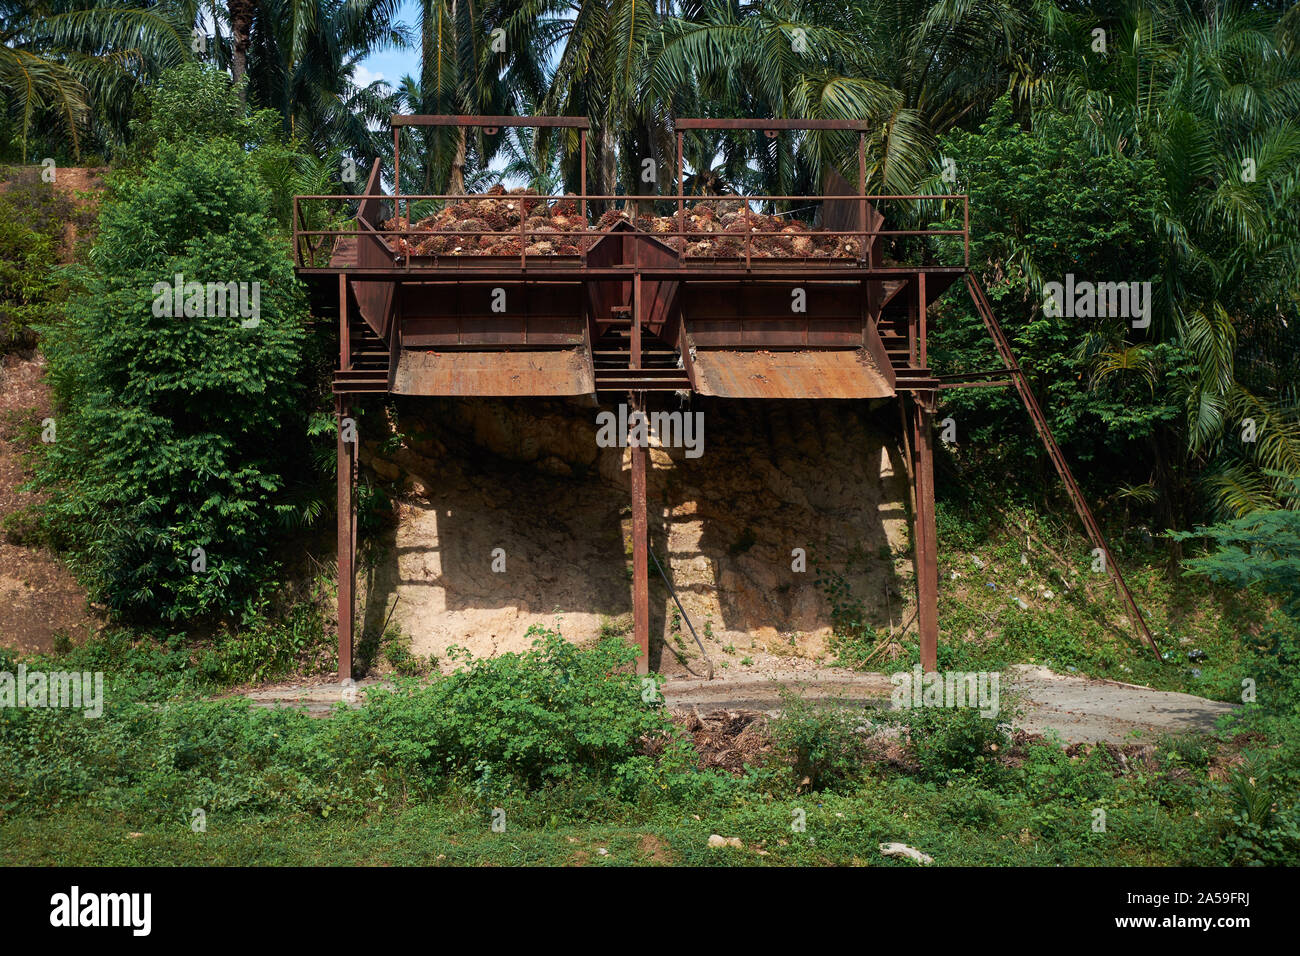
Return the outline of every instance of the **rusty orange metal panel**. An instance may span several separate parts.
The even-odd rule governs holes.
[[[609,323],[613,308],[628,305],[631,300],[631,278],[585,283],[589,313],[596,325],[595,336],[603,334]],[[608,234],[596,240],[586,254],[585,263],[589,268],[609,268],[625,264],[623,242],[618,235]]]
[[[876,235],[884,224],[885,217],[867,200],[826,200],[822,208],[822,227],[833,232],[853,231],[862,230],[872,234],[868,246],[868,257],[870,262],[875,263],[879,261],[880,236]],[[848,195],[858,191],[833,168],[829,168],[824,180],[824,189],[827,195]]]
[[[508,396],[568,396],[595,393],[595,375],[589,347],[585,344],[579,348],[538,351],[468,351],[446,352],[403,349],[399,357],[392,390],[395,394],[419,395],[503,397]]]
[[[717,348],[852,348],[864,345],[863,320],[866,304],[863,285],[859,283],[818,283],[764,282],[759,284],[686,286],[681,295],[683,316],[697,346]],[[793,294],[797,289],[802,295],[805,311],[792,312]]]
[[[677,253],[658,239],[637,229],[628,222],[620,221],[594,242],[586,257],[587,267],[604,268],[627,265],[637,265],[649,268],[668,268],[676,266],[678,259]],[[674,281],[643,279],[640,322],[653,334],[662,335],[676,308],[679,283]],[[588,303],[594,326],[594,335],[598,337],[609,329],[614,308],[631,305],[631,280],[615,280],[587,283]]]
[[[495,345],[545,347],[581,345],[585,340],[585,329],[581,317],[529,315],[521,318],[522,325],[511,335],[499,336],[500,329],[489,320],[476,324],[474,328],[465,328],[466,323],[456,316],[431,317],[402,317],[402,343],[408,347],[434,349]]]
[[[808,398],[815,399],[892,397],[896,394],[891,370],[879,366],[867,349],[770,352],[708,349],[692,350],[693,379],[696,390],[702,394],[733,398]]]
[[[366,198],[361,201],[356,219],[357,232],[351,263],[360,268],[391,267],[394,263],[393,251],[386,240],[375,231],[382,217],[381,205],[382,175],[381,161],[377,158],[372,166],[365,191]],[[390,282],[352,281],[351,287],[362,317],[377,335],[386,339],[390,335],[393,310],[394,284]]]
[[[865,348],[875,366],[884,371],[891,388],[896,389],[897,383],[894,369],[886,348],[881,338],[876,322],[869,317],[865,317],[863,321]]]
[[[392,318],[392,311],[395,283],[375,280],[351,280],[350,285],[361,315],[374,332],[382,338],[387,338]],[[382,238],[370,230],[363,220],[358,220],[362,230],[357,237],[356,264],[361,268],[391,266],[393,260]]]
[[[586,340],[582,287],[576,283],[562,284],[500,283],[453,283],[405,284],[401,287],[402,341],[406,346],[437,349],[464,346],[578,346]],[[497,289],[509,313],[492,312]]]

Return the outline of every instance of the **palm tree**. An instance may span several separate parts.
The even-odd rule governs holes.
[[[753,116],[872,119],[870,182],[875,186],[905,192],[928,174],[934,134],[974,115],[1006,86],[1010,72],[1010,48],[1023,19],[1012,4],[994,0],[945,0],[941,2],[864,0],[845,6],[802,0],[744,3],[727,0],[646,3],[633,0],[487,0],[485,22],[502,27],[508,39],[511,89],[546,87],[537,105],[546,112],[589,117],[594,129],[588,180],[592,191],[610,192],[620,180],[632,191],[657,192],[638,175],[642,159],[655,159],[657,169],[674,169],[671,117],[684,115]],[[816,133],[767,139],[760,133],[732,133],[720,137],[721,152],[707,157],[695,150],[694,176],[703,184],[716,156],[724,154],[730,174],[750,165],[768,191],[785,192],[818,187],[828,166],[856,179],[855,146],[845,134]],[[566,177],[572,189],[576,175],[571,141],[566,152]]]
[[[35,129],[50,129],[69,141],[78,155],[85,131],[98,125],[107,137],[124,137],[134,93],[139,83],[190,56],[191,28],[197,13],[196,2],[158,4],[133,0],[0,0],[0,107],[16,124],[24,163]]]
[[[658,169],[672,169],[673,149],[667,119],[670,113],[665,102],[645,87],[651,47],[658,41],[664,18],[658,4],[628,0],[590,0],[578,4],[561,0],[492,0],[487,7],[486,22],[500,30],[508,45],[497,73],[503,93],[517,101],[533,103],[541,113],[589,117],[593,126],[588,175],[589,192],[612,193],[620,180],[641,187],[638,159],[654,158]],[[578,186],[577,136],[561,131],[565,182],[570,191]],[[544,143],[552,137],[544,132],[538,139]]]
[[[509,131],[500,154],[505,161],[503,171],[505,180],[521,183],[541,195],[555,195],[563,190],[563,174],[559,153],[545,136],[539,136],[539,129],[521,127]]]
[[[681,6],[681,15],[668,22],[652,66],[651,87],[666,96],[673,90],[691,91],[694,107],[721,115],[861,119],[871,121],[868,180],[874,189],[909,193],[927,176],[935,138],[958,122],[977,120],[1007,83],[1009,54],[1021,17],[1009,4],[991,0],[944,2],[864,0],[844,6],[812,2],[783,2],[747,5],[708,0]],[[824,168],[834,166],[851,181],[856,179],[853,142],[844,134],[817,133],[771,143],[758,136],[749,136],[750,153],[773,191],[786,192],[795,184],[817,186]]]
[[[253,103],[279,112],[285,137],[295,137],[319,156],[341,149],[360,162],[382,153],[385,136],[378,128],[385,125],[393,108],[392,93],[379,83],[359,88],[353,79],[357,65],[367,54],[387,46],[403,46],[409,38],[405,28],[392,22],[400,0],[258,0],[247,55],[247,91]]]
[[[1165,184],[1157,212],[1157,229],[1164,238],[1164,268],[1153,333],[1191,350],[1195,373],[1181,385],[1186,414],[1184,442],[1188,459],[1208,468],[1206,485],[1218,511],[1239,514],[1254,508],[1285,506],[1286,475],[1300,474],[1300,409],[1289,387],[1299,369],[1297,333],[1285,320],[1300,304],[1300,101],[1300,63],[1293,34],[1277,16],[1233,4],[1126,0],[1105,23],[1106,55],[1091,53],[1096,16],[1074,16],[1048,3],[1041,8],[1042,61],[1058,71],[1057,77],[1019,76],[1013,81],[1033,109],[1055,109],[1077,118],[1097,149],[1132,153],[1155,160]],[[1130,354],[1134,343],[1120,342],[1099,356],[1101,376],[1132,375],[1135,367],[1119,358]]]
[[[251,33],[258,8],[258,0],[226,0],[226,19],[231,35],[231,74],[236,87],[240,89],[241,96],[247,96],[242,81],[247,71],[247,57]]]
[[[426,114],[510,114],[528,111],[537,101],[543,83],[540,61],[525,40],[522,31],[511,35],[502,23],[502,4],[488,0],[422,0],[420,25],[421,70],[418,82],[407,77],[400,86],[402,106],[410,112]],[[415,185],[419,192],[464,193],[467,175],[482,172],[505,140],[501,134],[487,136],[482,129],[463,127],[415,127],[403,135],[421,178]]]

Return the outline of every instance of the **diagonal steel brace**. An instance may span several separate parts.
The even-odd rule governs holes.
[[[1053,464],[1068,493],[1093,545],[1102,552],[1107,566],[1134,617],[1145,641],[1159,659],[1160,651],[1134,598],[1071,471],[1004,333],[997,321],[984,291],[973,274],[967,271],[965,278],[972,299],[1005,365],[1010,372],[1018,393]]]

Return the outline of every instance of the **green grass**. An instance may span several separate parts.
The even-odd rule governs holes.
[[[619,805],[608,820],[567,822],[556,808],[532,809],[507,803],[505,833],[492,832],[490,818],[457,794],[356,820],[289,815],[266,821],[209,814],[207,833],[192,833],[186,818],[144,824],[124,813],[80,810],[0,821],[0,861],[8,865],[654,865],[912,865],[885,860],[877,851],[879,842],[900,841],[922,849],[942,865],[1212,865],[1221,861],[1215,852],[1213,825],[1188,807],[1172,810],[1133,797],[1108,812],[1108,833],[1092,833],[1090,807],[1034,807],[1029,799],[977,788],[928,786],[904,780],[868,783],[848,792],[768,799],[757,793],[741,805],[710,809],[679,805],[650,808]],[[711,833],[740,837],[744,849],[714,849],[706,844]],[[806,812],[806,831],[794,832],[790,825],[796,808]]]
[[[474,663],[459,675],[400,686],[363,706],[324,718],[196,699],[188,688],[167,699],[155,674],[154,701],[110,696],[99,721],[62,711],[0,710],[0,863],[36,865],[646,864],[733,865],[910,865],[880,858],[878,843],[899,841],[915,846],[943,865],[1213,865],[1300,860],[1296,799],[1300,752],[1294,717],[1269,717],[1250,734],[1164,741],[1151,755],[1131,750],[1127,769],[1111,749],[1068,752],[1049,740],[1017,745],[969,711],[928,711],[850,716],[790,702],[772,730],[773,754],[741,775],[696,767],[695,751],[641,697],[639,680],[609,667],[628,652],[621,640],[580,651],[547,634],[534,652]],[[860,721],[899,726],[906,749],[902,763],[872,752],[853,729]],[[742,840],[742,849],[708,847],[713,833]],[[194,808],[205,810],[206,832],[189,828]],[[493,832],[494,809],[505,810],[506,832]],[[1105,833],[1092,829],[1097,809],[1106,811]]]
[[[1051,523],[1027,510],[1014,511],[1015,520],[1030,528],[1035,541],[1027,550],[1022,532],[967,518],[941,503],[939,509],[939,669],[999,670],[1018,663],[1041,664],[1059,672],[1139,684],[1221,700],[1241,701],[1241,679],[1248,675],[1252,639],[1272,624],[1282,623],[1276,602],[1253,590],[1239,591],[1212,585],[1199,578],[1170,577],[1163,552],[1112,542],[1128,583],[1164,656],[1160,660],[1139,637],[1109,575],[1092,572],[1090,546],[1082,533]],[[836,612],[836,633],[831,643],[839,664],[852,668],[887,671],[908,669],[920,659],[914,626],[900,642],[904,654],[889,663],[873,652],[886,633],[860,624],[866,615],[859,598],[849,592],[842,576],[823,573],[822,586]],[[914,589],[909,568],[901,587],[908,594]],[[1205,655],[1194,660],[1187,655],[1195,650]],[[1029,606],[1024,610],[1015,602],[1018,596]]]

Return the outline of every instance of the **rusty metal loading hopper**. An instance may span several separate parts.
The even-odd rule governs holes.
[[[694,389],[701,394],[732,398],[779,398],[837,399],[886,398],[896,396],[896,377],[875,323],[867,313],[867,288],[859,283],[827,282],[772,282],[727,288],[700,284],[688,285],[683,298],[680,331],[683,359]],[[790,312],[791,292],[807,297],[808,313]]]
[[[595,391],[595,372],[586,317],[583,312],[583,289],[579,283],[515,282],[500,280],[493,282],[472,281],[403,286],[397,299],[401,317],[401,347],[397,349],[392,390],[397,394],[455,396],[559,396],[592,395]],[[493,309],[494,295],[511,303],[513,312],[505,315]]]

